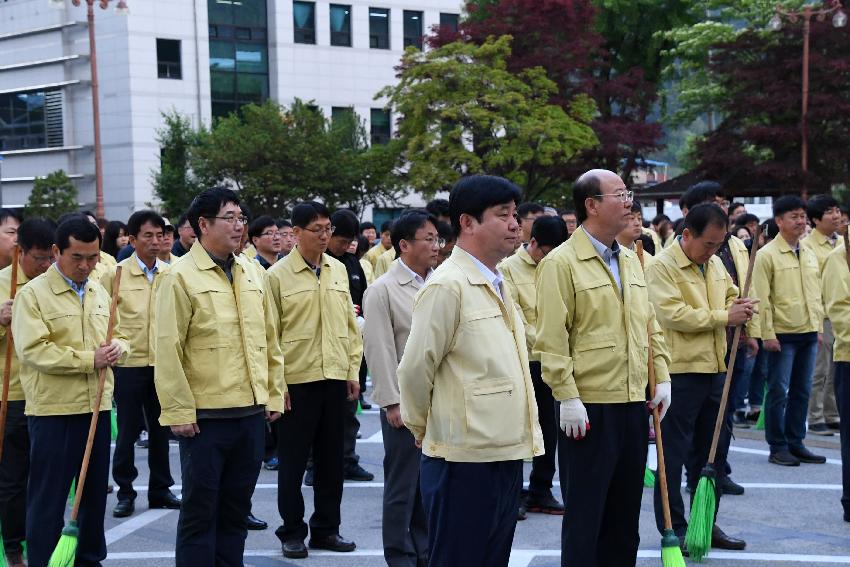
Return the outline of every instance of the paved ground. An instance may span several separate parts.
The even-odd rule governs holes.
[[[730,457],[734,470],[734,478],[746,487],[745,496],[723,498],[718,523],[729,533],[748,540],[747,551],[739,553],[712,553],[707,561],[708,565],[767,567],[807,565],[850,564],[850,524],[842,521],[840,501],[840,458],[837,437],[811,439],[810,446],[827,455],[830,460],[826,465],[805,465],[798,468],[784,468],[768,464],[766,448],[761,432],[735,430],[739,433]],[[249,533],[245,564],[257,567],[291,565],[310,567],[362,566],[375,567],[383,564],[381,540],[382,447],[377,413],[373,411],[362,414],[362,438],[357,447],[363,466],[377,475],[373,483],[347,483],[344,491],[341,534],[356,541],[359,550],[351,554],[332,554],[312,553],[307,560],[287,561],[283,559],[278,541],[273,533],[279,522],[276,503],[276,473],[263,470],[252,502],[255,515],[270,522],[270,530]],[[120,521],[107,517],[108,566],[155,567],[172,565],[177,511],[146,510],[146,498],[142,491],[134,517]],[[527,521],[519,523],[514,541],[511,567],[554,567],[559,565],[560,518],[531,514]],[[654,527],[651,492],[645,489],[641,519],[641,549],[638,565],[660,565],[660,538]],[[176,447],[172,447],[172,469],[179,488],[179,464]],[[144,487],[146,478],[145,451],[139,449],[142,478],[136,488]],[[305,487],[304,492],[309,514],[312,508],[312,489]],[[108,510],[115,504],[115,497],[111,495]]]

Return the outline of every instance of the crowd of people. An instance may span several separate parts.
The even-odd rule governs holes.
[[[316,201],[295,205],[289,219],[254,217],[233,191],[217,186],[201,192],[175,224],[151,209],[134,212],[126,222],[98,219],[86,210],[56,219],[20,219],[14,211],[0,208],[0,350],[11,353],[6,424],[0,473],[0,523],[7,562],[13,567],[46,567],[63,530],[66,499],[83,463],[91,422],[96,422],[78,519],[77,566],[98,566],[107,556],[104,526],[110,471],[118,496],[112,515],[121,519],[135,514],[136,446],[147,447],[149,508],[179,509],[175,565],[242,565],[247,529],[267,529],[268,523],[252,515],[251,500],[261,468],[277,471],[282,555],[289,559],[307,558],[310,548],[350,553],[357,545],[340,533],[343,481],[373,481],[357,456],[358,409],[378,405],[385,453],[382,531],[385,560],[390,567],[507,566],[516,524],[532,512],[562,517],[562,566],[635,565],[639,541],[639,516],[648,452],[655,437],[648,410],[659,409],[669,484],[693,493],[708,457],[732,347],[737,349],[716,459],[716,496],[744,494],[733,478],[728,453],[733,427],[752,428],[762,412],[770,463],[787,467],[826,462],[803,443],[808,433],[829,436],[842,429],[842,458],[850,459],[850,428],[839,417],[850,410],[850,256],[843,246],[848,213],[829,195],[775,198],[772,218],[763,223],[711,181],[695,184],[679,199],[683,217],[674,223],[662,213],[645,222],[641,208],[616,172],[592,169],[575,181],[571,211],[522,201],[520,188],[502,178],[480,175],[461,178],[449,195],[375,227],[347,209],[332,211]],[[673,530],[684,545],[688,521],[682,491],[669,491]],[[179,443],[182,492],[175,496],[169,461],[169,440]],[[747,544],[713,525],[711,547],[741,551]],[[850,522],[850,467],[844,466],[844,520]],[[657,530],[664,532],[660,483],[654,485]],[[305,519],[303,484],[313,487],[314,513]],[[751,252],[756,248],[751,288],[744,294]],[[110,449],[113,402],[118,425],[114,452]],[[532,463],[527,489],[523,489],[525,460]],[[104,371],[107,384],[98,400],[98,377]],[[650,367],[657,383],[649,394]],[[557,472],[561,494],[552,493]]]

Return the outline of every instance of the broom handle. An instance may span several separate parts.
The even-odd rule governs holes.
[[[740,338],[744,325],[740,325],[735,328],[728,365],[721,398],[719,411],[716,420],[711,447],[708,458],[707,464],[713,465],[716,457],[716,453],[719,442],[719,438],[725,416],[729,393],[731,385],[731,379],[733,372]],[[748,297],[754,265],[755,257],[758,250],[761,227],[758,226],[752,242],[752,249],[750,254],[743,292],[741,297]]]
[[[8,410],[8,403],[10,384],[11,367],[13,352],[13,342],[11,328],[11,324],[7,331],[7,340],[2,388],[2,398],[0,398],[0,462],[2,462],[6,425]],[[16,245],[14,249],[11,272],[10,299],[14,300],[16,293],[19,264],[20,248]]]
[[[843,239],[845,247],[845,259],[849,270],[850,268],[850,240],[848,240],[848,231],[843,234]]]
[[[670,509],[662,436],[660,415],[657,406],[652,411],[656,440],[657,466],[659,490],[661,496],[665,531],[673,529]],[[651,322],[647,323],[648,351],[648,379],[650,398],[654,400],[656,387],[656,379],[653,356]],[[642,269],[644,268],[644,253],[642,241],[638,240],[635,243],[638,256]]]
[[[86,446],[76,490],[73,508],[70,518],[72,522],[76,521],[80,505],[90,459],[99,416],[102,397],[105,386],[107,367],[99,369],[97,395],[95,401]],[[113,334],[122,266],[117,266],[112,286],[112,294],[106,340],[107,344],[112,341]]]

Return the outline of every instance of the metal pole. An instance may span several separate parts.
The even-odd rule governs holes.
[[[86,0],[87,6],[87,15],[90,49],[91,84],[92,94],[94,138],[96,188],[96,215],[100,218],[105,217],[103,186],[102,153],[100,130],[99,95],[97,68],[94,11],[94,0]]]
[[[803,176],[803,181],[801,193],[802,200],[807,200],[807,191],[806,180],[808,169],[808,142],[807,119],[809,88],[809,61],[810,25],[812,10],[810,7],[805,7],[803,15],[803,50],[802,73],[802,97],[801,130],[802,141],[801,152],[801,165]]]
[[[0,156],[0,208],[2,208],[3,204],[2,179],[2,165],[4,157]]]

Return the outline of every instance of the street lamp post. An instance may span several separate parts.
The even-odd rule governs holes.
[[[801,130],[801,167],[803,174],[803,185],[801,193],[804,200],[807,199],[806,177],[808,172],[808,127],[807,123],[809,88],[809,61],[811,20],[813,16],[822,23],[831,14],[833,27],[840,28],[847,24],[847,16],[843,9],[841,0],[824,0],[820,7],[813,5],[806,5],[799,11],[788,10],[777,5],[773,16],[768,23],[769,30],[780,31],[783,25],[783,18],[794,24],[802,19],[803,25],[802,87]]]
[[[101,9],[107,9],[112,0],[70,0],[75,7],[79,7],[84,2],[87,7],[87,18],[90,49],[90,59],[94,139],[95,167],[96,195],[96,215],[100,218],[105,217],[103,183],[102,150],[100,129],[99,86],[97,70],[96,41],[95,33],[94,6],[97,2]],[[115,11],[120,14],[128,14],[128,8],[125,0],[118,0]],[[51,5],[58,8],[64,8],[64,0],[50,0]]]

